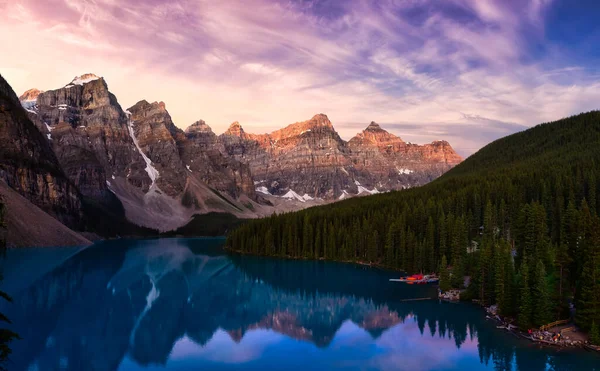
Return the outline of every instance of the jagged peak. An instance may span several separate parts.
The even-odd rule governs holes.
[[[166,111],[166,106],[164,102],[159,102],[155,101],[151,103],[150,103],[146,100],[144,99],[139,101],[134,105],[130,108],[128,110],[133,112],[134,111],[141,109],[157,109],[157,108],[161,110]]]
[[[204,120],[198,120],[186,128],[185,132],[189,134],[198,133],[212,133],[212,130],[209,125],[206,124]]]
[[[371,122],[367,127],[365,130],[366,131],[376,131],[381,130],[386,131],[380,127],[380,125],[373,121],[371,121]]]
[[[36,101],[39,95],[40,94],[44,92],[38,89],[34,88],[26,91],[18,98],[22,102],[29,102]]]
[[[66,87],[71,87],[77,85],[83,85],[96,80],[100,79],[102,78],[92,73],[87,73],[80,76],[75,76],[73,80],[68,84],[67,83]]]
[[[384,129],[378,124],[376,122],[372,121],[363,131],[356,134],[349,142],[356,144],[357,143],[365,144],[370,143],[370,145],[377,144],[381,144],[386,143],[386,145],[392,144],[401,144],[405,142],[399,137],[391,133]]]
[[[319,113],[321,114],[314,115],[311,119],[304,121],[291,124],[281,129],[272,132],[268,135],[271,139],[277,141],[285,138],[289,138],[305,134],[314,131],[321,131],[320,128],[326,128],[326,131],[335,131],[331,122],[325,114]]]
[[[151,104],[147,101],[148,100],[143,99],[139,101],[133,106],[136,106],[141,105],[146,106]]]
[[[146,109],[151,104],[146,100],[145,99],[138,101],[138,102],[126,110],[131,112],[133,112],[132,113],[142,109]]]
[[[238,136],[241,137],[245,134],[244,130],[238,121],[234,121],[225,132],[225,134],[230,135]]]
[[[324,113],[320,113],[315,115],[307,122],[316,126],[321,126],[332,127],[331,121],[328,119],[327,115],[323,114]]]

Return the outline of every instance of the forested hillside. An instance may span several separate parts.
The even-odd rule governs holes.
[[[524,329],[568,317],[567,300],[574,296],[577,324],[590,331],[594,341],[599,342],[600,308],[600,230],[597,174],[600,170],[600,112],[594,111],[535,127],[493,142],[437,180],[423,187],[344,201],[335,204],[247,222],[228,236],[228,248],[247,253],[295,258],[325,259],[364,262],[405,270],[409,273],[438,271],[444,257],[453,270],[454,286],[462,285],[462,275],[471,275],[470,295],[486,304],[497,303],[502,314],[516,317],[520,326]]]

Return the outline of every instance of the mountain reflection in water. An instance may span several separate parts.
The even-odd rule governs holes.
[[[13,322],[13,327],[24,339],[15,343],[9,370],[44,370],[231,369],[284,369],[439,370],[600,370],[598,356],[585,352],[559,352],[535,347],[495,328],[494,324],[485,320],[480,309],[472,305],[402,300],[436,295],[435,287],[403,285],[387,281],[397,273],[345,264],[326,262],[292,261],[225,255],[220,248],[221,239],[170,239],[164,240],[105,242],[84,250],[63,261],[51,263],[46,254],[35,270],[26,274],[15,269],[25,259],[31,264],[36,258],[36,249],[12,254],[3,263],[7,267],[6,287],[15,302],[0,308]]]

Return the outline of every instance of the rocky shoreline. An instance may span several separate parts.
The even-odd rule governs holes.
[[[543,346],[547,346],[564,349],[569,348],[580,348],[592,351],[600,352],[600,348],[589,343],[588,336],[584,334],[572,324],[570,320],[556,321],[547,328],[543,327],[539,329],[530,329],[526,332],[520,330],[514,323],[514,319],[506,317],[501,317],[497,312],[497,306],[495,306],[485,307],[486,313],[486,319],[494,321],[498,323],[497,329],[503,329],[511,333],[520,338],[525,339]],[[562,325],[570,325],[565,328],[560,328]],[[554,329],[556,331],[548,331]]]
[[[600,347],[590,344],[586,334],[584,334],[573,325],[570,320],[557,321],[547,328],[535,329],[531,329],[526,332],[520,330],[514,323],[514,319],[506,317],[502,317],[497,313],[498,309],[496,305],[488,307],[484,307],[486,312],[486,319],[497,322],[496,328],[505,330],[517,337],[536,343],[542,346],[548,346],[558,348],[580,348],[600,353]],[[460,290],[449,290],[445,292],[440,291],[438,297],[441,300],[451,302],[460,302]],[[567,327],[561,328],[561,325],[568,325]],[[547,331],[552,329],[556,331]]]

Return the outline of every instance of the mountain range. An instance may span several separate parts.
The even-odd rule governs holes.
[[[189,222],[193,215],[214,212],[230,213],[239,218],[255,218],[331,202],[359,195],[367,195],[422,185],[434,179],[463,160],[446,141],[438,141],[423,145],[409,144],[373,122],[348,142],[341,138],[326,115],[318,114],[308,120],[292,124],[268,134],[248,134],[237,121],[219,136],[201,119],[182,130],[175,125],[164,103],[141,101],[126,109],[121,106],[103,78],[93,74],[83,74],[59,89],[44,91],[30,89],[18,98],[5,80],[1,79],[3,129],[1,137],[11,144],[2,149],[0,177],[14,190],[69,227],[78,230],[88,230],[91,223],[89,208],[96,217],[106,210],[136,225],[162,231],[173,230]],[[93,231],[102,235],[107,231]]]

